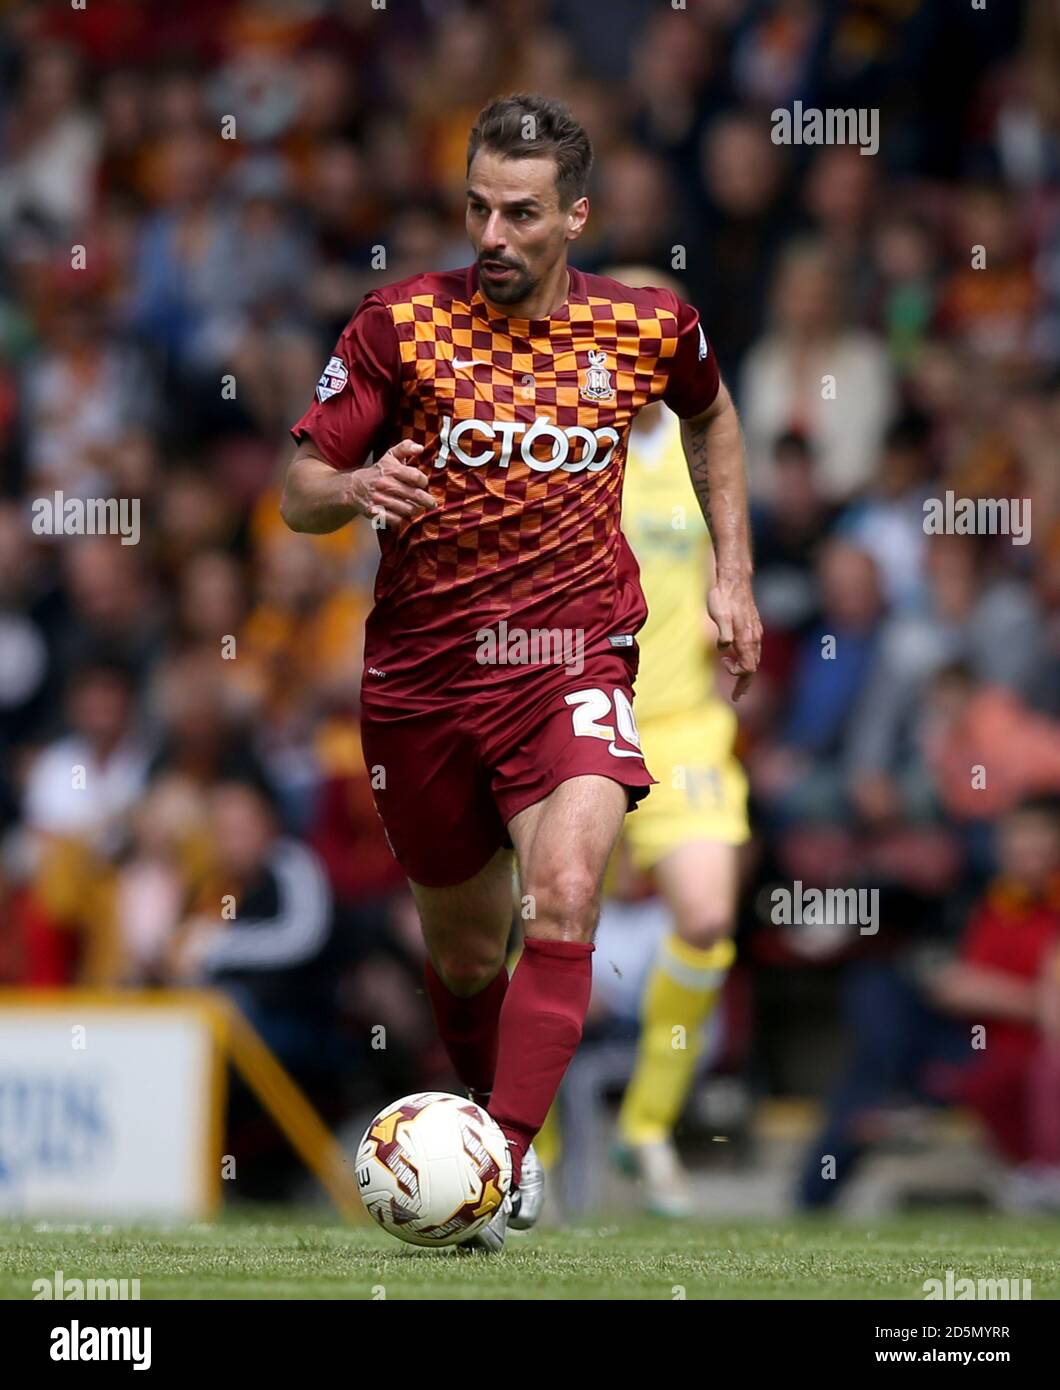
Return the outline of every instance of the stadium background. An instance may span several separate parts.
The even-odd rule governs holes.
[[[871,1082],[876,1140],[942,1144],[906,1084],[929,1049],[919,982],[938,954],[955,949],[982,903],[1019,914],[1028,888],[1000,855],[998,830],[1023,800],[1060,792],[1060,10],[1054,0],[973,8],[963,0],[692,0],[681,10],[643,0],[518,0],[489,4],[185,0],[176,7],[94,0],[81,12],[62,4],[8,5],[0,38],[0,787],[0,982],[10,985],[216,986],[233,996],[329,1120],[340,1127],[404,1091],[452,1084],[425,1006],[416,920],[378,826],[355,731],[361,628],[369,603],[375,544],[367,526],[319,540],[287,533],[276,511],[289,436],[335,339],[364,291],[415,271],[466,264],[461,187],[467,129],[480,106],[498,91],[539,90],[568,101],[597,148],[589,232],[573,249],[580,267],[646,262],[677,274],[702,315],[745,420],[765,643],[763,670],[739,715],[756,825],[740,919],[740,961],[681,1142],[723,1205],[775,1198],[828,1202],[839,1189],[815,1183],[817,1106],[852,1104],[842,1078]],[[268,963],[227,958],[212,924],[219,895],[251,886],[282,836],[306,847],[297,873],[327,878],[326,927],[299,893],[283,945]],[[794,882],[881,890],[877,935],[772,925],[770,888]],[[880,108],[881,150],[774,145],[768,113],[797,99],[812,107]],[[53,494],[141,498],[141,540],[33,534],[32,502]],[[1032,498],[1032,539],[924,536],[922,499],[957,496]],[[274,1196],[292,1190],[282,1145],[237,1088],[227,1146],[240,1155],[240,1194]],[[631,1000],[601,991],[585,1054],[628,1056]],[[979,1117],[955,1141],[973,1179],[994,1172]],[[650,930],[654,911],[643,884],[625,881],[622,922]],[[824,403],[817,383],[835,363],[856,387]],[[1060,932],[1056,881],[1035,907]],[[821,635],[838,636],[837,661],[819,661]],[[71,798],[70,766],[98,772]],[[989,767],[987,788],[969,791],[971,763]]]

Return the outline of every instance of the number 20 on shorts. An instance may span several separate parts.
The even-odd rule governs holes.
[[[564,699],[571,708],[574,735],[608,740],[608,752],[617,757],[641,757],[640,739],[631,702],[622,688],[615,688],[610,697],[604,689],[592,688],[567,694]],[[615,724],[619,735],[625,742],[632,745],[631,750],[617,747]],[[601,722],[613,718],[614,722]]]

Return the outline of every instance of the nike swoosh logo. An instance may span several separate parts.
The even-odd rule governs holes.
[[[461,359],[453,357],[452,364],[455,369],[465,368],[478,365],[487,366],[492,365],[488,362],[477,359]]]
[[[618,748],[614,742],[609,743],[608,752],[617,757],[631,757],[635,758],[643,756],[641,752],[634,750],[625,750]]]

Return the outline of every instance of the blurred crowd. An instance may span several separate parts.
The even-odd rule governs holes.
[[[572,249],[580,267],[647,262],[680,277],[701,314],[745,422],[765,652],[762,672],[741,708],[740,752],[751,775],[755,832],[741,917],[741,970],[752,986],[755,1020],[743,1065],[766,1093],[817,1094],[843,1064],[828,1119],[850,1143],[849,1114],[917,1085],[930,1043],[895,1061],[899,987],[935,1020],[998,1015],[1031,1054],[1060,1027],[1034,989],[1060,944],[1060,3],[1040,0],[974,9],[963,0],[689,0],[683,8],[634,0],[387,0],[184,0],[176,6],[97,0],[7,6],[0,55],[0,982],[216,985],[230,991],[306,1084],[349,1105],[448,1080],[422,995],[416,918],[379,826],[356,730],[361,641],[377,551],[367,526],[319,539],[286,532],[276,504],[290,436],[337,336],[365,291],[415,272],[468,263],[462,220],[465,137],[479,107],[503,90],[560,95],[587,126],[596,148],[589,233]],[[828,921],[784,929],[769,920],[772,883],[879,888],[881,930],[864,938]],[[773,143],[771,110],[793,104],[880,109],[880,151]],[[33,501],[139,498],[141,540],[35,531]],[[927,534],[923,502],[947,496],[1029,501],[1029,536]],[[918,983],[927,948],[968,954],[990,911],[1016,924],[975,990]],[[1048,1151],[1009,1118],[994,1128],[1015,1163]],[[369,1025],[381,1023],[391,1041],[367,1068]],[[831,1057],[844,1009],[856,1026],[840,1058]],[[1032,992],[1013,1003],[1006,977]]]

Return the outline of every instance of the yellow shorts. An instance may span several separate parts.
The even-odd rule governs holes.
[[[649,870],[670,852],[690,842],[706,839],[736,846],[749,838],[746,776],[732,753],[737,721],[731,708],[716,699],[695,710],[653,718],[639,725],[642,747],[648,768],[658,782],[625,822],[624,836],[634,864],[641,871]]]

